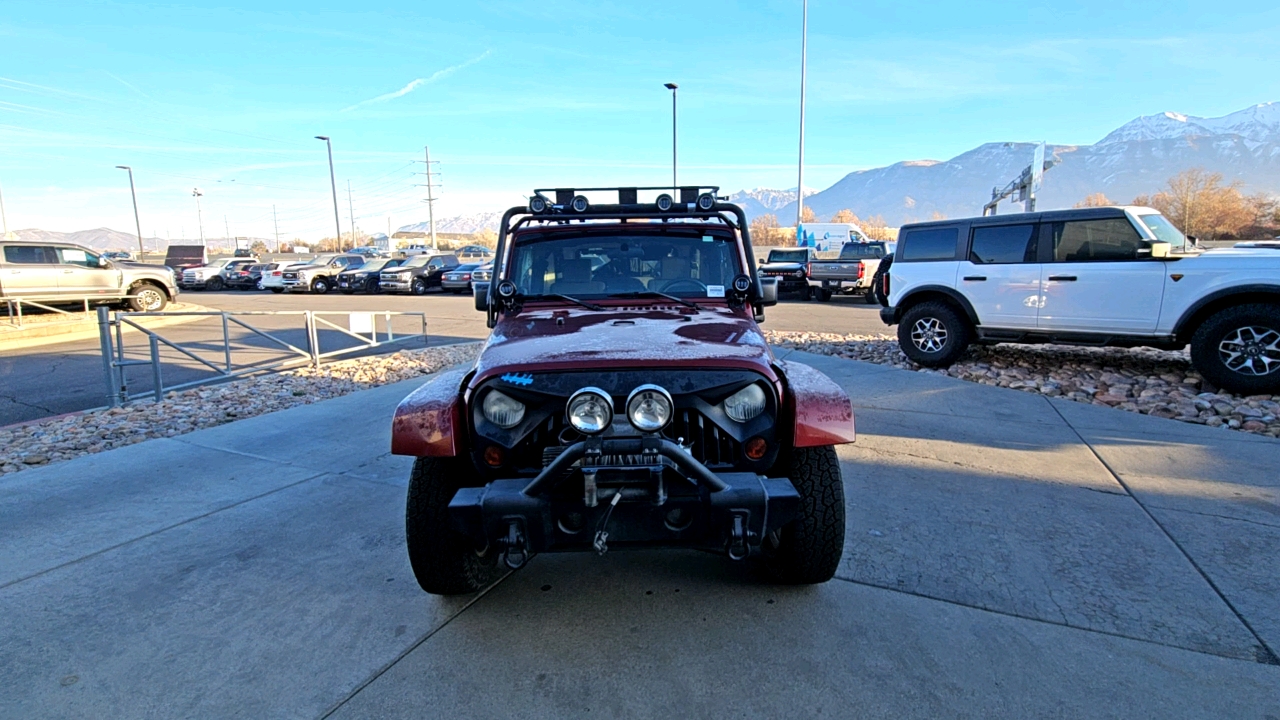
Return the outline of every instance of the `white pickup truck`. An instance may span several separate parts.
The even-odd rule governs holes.
[[[810,263],[808,270],[808,280],[819,300],[828,301],[835,294],[862,295],[868,304],[876,302],[873,280],[882,259],[893,252],[893,244],[878,241],[848,242],[842,246],[838,258],[831,260],[821,260]]]
[[[888,303],[880,312],[885,323],[896,326],[900,347],[913,362],[930,367],[947,366],[958,359],[970,343],[1042,343],[1180,349],[1189,346],[1192,363],[1204,378],[1220,388],[1245,395],[1280,393],[1280,249],[1264,247],[1200,250],[1155,209],[1141,207],[1105,207],[941,221],[904,226],[882,289]]]

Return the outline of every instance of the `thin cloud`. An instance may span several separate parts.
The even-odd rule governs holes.
[[[153,99],[149,95],[130,83],[110,72],[104,70],[105,74],[139,95],[149,100]]]
[[[478,56],[462,63],[440,70],[425,78],[414,79],[399,90],[381,95],[352,105],[341,110],[341,112],[348,112],[365,106],[384,102],[404,96],[424,85],[432,83],[453,73],[481,61],[490,55],[491,51],[487,50]]]

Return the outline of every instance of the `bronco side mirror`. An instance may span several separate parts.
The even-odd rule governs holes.
[[[473,283],[473,294],[475,307],[476,311],[487,312],[489,308],[488,296],[490,288],[490,283]]]
[[[775,277],[760,277],[759,281],[761,288],[762,294],[760,302],[761,306],[775,306],[778,301],[778,286],[779,278]]]
[[[1140,248],[1138,252],[1138,257],[1149,257],[1153,259],[1167,258],[1171,252],[1172,246],[1169,242],[1154,241],[1150,243],[1149,248]]]

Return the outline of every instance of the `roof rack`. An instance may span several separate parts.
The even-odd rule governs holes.
[[[706,213],[714,209],[718,201],[729,199],[718,195],[720,188],[716,186],[683,186],[676,188],[661,186],[643,187],[552,188],[536,188],[529,200],[529,212],[535,215],[576,214],[587,214],[593,207],[584,192],[616,192],[617,204],[607,204],[595,210],[610,212],[686,212],[698,210]],[[653,203],[639,203],[638,195],[642,191],[671,191],[661,193]],[[678,194],[678,199],[671,194]]]

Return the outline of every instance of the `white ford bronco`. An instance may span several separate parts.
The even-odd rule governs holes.
[[[1280,249],[1258,247],[1201,250],[1155,209],[1140,207],[1105,207],[939,221],[904,226],[880,293],[886,300],[880,316],[889,325],[898,325],[899,345],[910,360],[930,368],[955,363],[970,343],[1048,343],[1124,347],[1146,346],[1174,350],[1189,346],[1192,363],[1205,379],[1223,389],[1246,395],[1280,393]]]

